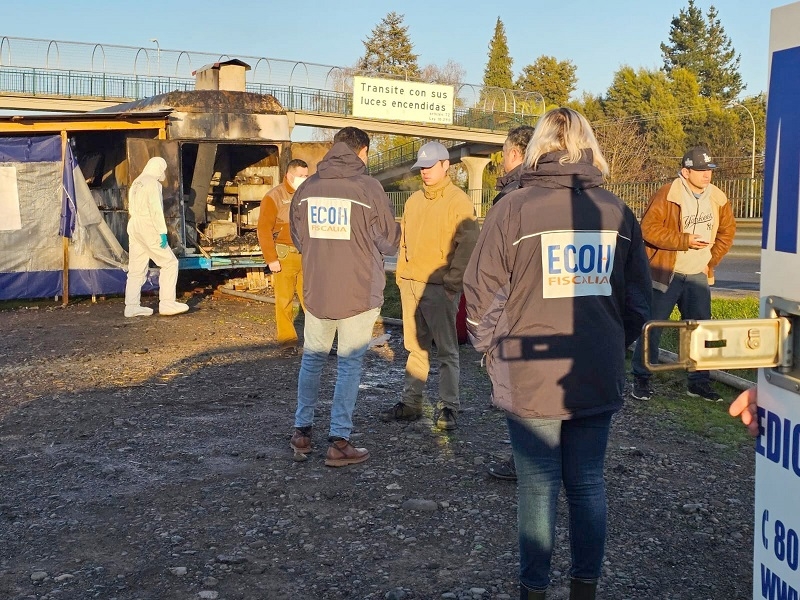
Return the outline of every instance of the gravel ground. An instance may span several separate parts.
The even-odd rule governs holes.
[[[277,358],[272,305],[196,291],[189,302],[193,310],[176,318],[123,319],[121,299],[0,311],[0,598],[7,599],[365,599],[517,599],[516,486],[487,476],[485,463],[510,452],[503,414],[488,406],[489,382],[473,349],[462,347],[462,411],[458,431],[437,431],[430,417],[409,425],[379,422],[378,412],[398,400],[405,356],[399,328],[379,325],[374,334],[390,333],[389,342],[368,352],[355,419],[354,441],[371,449],[369,462],[335,470],[323,465],[335,356],[325,374],[314,451],[306,462],[294,462],[290,446],[299,359]],[[610,522],[605,566],[598,597],[608,599],[734,599],[751,597],[753,452],[748,440],[717,444],[654,412],[652,406],[629,402],[614,420],[607,465]],[[553,574],[553,598],[564,598],[569,559],[563,498]],[[675,402],[689,401],[675,392]]]

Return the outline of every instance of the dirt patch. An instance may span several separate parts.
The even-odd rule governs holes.
[[[476,352],[462,346],[462,413],[455,433],[437,431],[430,418],[405,426],[379,422],[378,412],[398,400],[405,357],[400,329],[386,326],[391,341],[368,352],[355,418],[354,441],[371,449],[369,462],[342,469],[325,468],[323,461],[336,357],[331,357],[325,372],[312,453],[306,462],[294,462],[288,443],[292,428],[299,360],[277,358],[272,305],[226,297],[197,294],[187,315],[125,320],[121,298],[64,307],[0,311],[0,597],[11,599],[318,599],[517,599],[516,487],[487,476],[484,463],[509,452],[503,414],[488,406],[489,383]],[[648,407],[630,402],[614,420],[607,464],[610,522],[600,599],[731,599],[751,597],[753,444],[719,445],[656,417]],[[569,563],[568,530],[562,501],[553,571],[554,598],[562,597]]]

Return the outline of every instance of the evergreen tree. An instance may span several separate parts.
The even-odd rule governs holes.
[[[555,57],[543,55],[537,58],[535,62],[524,67],[516,82],[516,87],[522,90],[539,92],[543,97],[547,106],[564,106],[568,101],[570,95],[575,91],[577,80],[576,67],[570,60],[558,61]]]
[[[716,8],[712,5],[704,18],[700,8],[695,5],[695,0],[688,0],[688,7],[681,10],[671,23],[669,43],[660,45],[663,56],[665,72],[670,75],[675,68],[684,68],[695,74],[699,82],[701,95],[708,98],[717,98],[728,101],[736,98],[744,88],[739,70],[740,57],[736,53],[720,21]]]
[[[358,69],[369,74],[380,75],[387,75],[409,79],[415,79],[419,77],[418,55],[413,52],[413,45],[408,36],[408,27],[403,24],[404,15],[390,11],[372,31],[371,36],[362,42],[365,48],[365,54],[358,62]]]
[[[513,59],[510,57],[504,25],[498,16],[496,23],[494,34],[489,44],[488,61],[484,71],[483,84],[486,87],[492,87],[506,89],[511,89],[513,85],[512,80],[513,75],[512,70]]]
[[[686,136],[681,117],[685,112],[675,95],[675,90],[671,82],[663,71],[651,71],[641,68],[637,71],[628,66],[623,66],[615,73],[613,82],[603,102],[603,109],[608,118],[623,121],[631,121],[638,124],[638,131],[648,139],[649,149],[647,171],[658,174],[658,178],[673,174],[678,161],[684,150]],[[684,71],[688,76],[692,77],[691,73]]]

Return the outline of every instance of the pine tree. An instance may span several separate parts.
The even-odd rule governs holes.
[[[684,68],[695,74],[700,84],[700,92],[704,97],[720,99],[726,101],[736,98],[744,88],[739,70],[740,57],[736,53],[720,21],[716,8],[712,5],[704,18],[700,9],[695,4],[695,0],[688,0],[688,7],[681,10],[671,23],[669,43],[660,45],[664,61],[664,70],[669,75],[675,68]]]
[[[415,79],[419,77],[418,55],[413,52],[413,45],[408,36],[408,27],[403,24],[404,15],[390,11],[372,31],[371,36],[362,42],[365,48],[365,54],[358,62],[358,69],[369,74],[380,75],[388,75],[410,79]]]
[[[516,82],[516,87],[522,90],[540,93],[544,98],[546,105],[564,106],[568,101],[570,96],[575,90],[577,80],[576,67],[570,60],[558,61],[555,57],[543,55],[537,58],[535,62],[524,67]]]
[[[486,87],[493,87],[505,89],[510,89],[513,87],[512,78],[513,77],[512,68],[513,60],[510,55],[504,25],[498,16],[493,36],[489,44],[488,61],[484,71],[483,84]]]

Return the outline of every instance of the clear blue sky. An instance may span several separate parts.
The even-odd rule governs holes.
[[[141,0],[137,3],[98,0],[3,2],[0,36],[23,37],[153,47],[150,38],[158,38],[161,48],[287,59],[334,65],[352,65],[363,53],[363,41],[386,14],[393,10],[403,15],[421,67],[432,63],[442,66],[451,58],[466,69],[465,83],[480,84],[497,16],[505,25],[515,76],[542,53],[571,61],[577,66],[578,92],[604,93],[620,65],[658,69],[662,64],[659,43],[667,40],[671,20],[689,0],[582,0],[543,2],[509,0],[495,3],[466,1],[461,3],[409,0],[394,3],[363,0],[344,2],[320,0],[270,2],[187,0]],[[744,97],[766,90],[770,9],[789,3],[785,0],[718,0],[714,3],[727,33],[741,57],[740,71],[747,86]],[[705,14],[712,1],[696,0]]]

